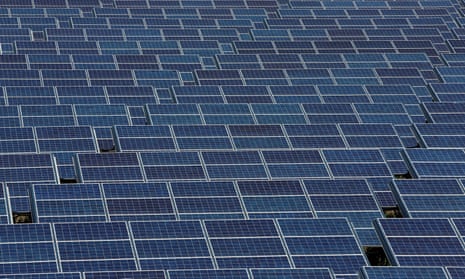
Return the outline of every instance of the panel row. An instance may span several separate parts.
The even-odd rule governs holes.
[[[320,68],[322,73],[331,73],[328,69],[344,68],[348,69],[373,68],[417,68],[422,71],[434,69],[432,63],[424,53],[411,54],[395,53],[349,54],[251,54],[223,54],[213,56],[215,64],[205,64],[204,55],[188,54],[187,48],[197,48],[205,50],[210,44],[210,48],[215,49],[215,44],[210,41],[197,42],[193,41],[168,41],[158,43],[160,51],[165,50],[167,54],[150,54],[142,55],[137,52],[137,45],[133,45],[136,54],[117,54],[118,50],[130,52],[130,44],[106,41],[98,43],[95,47],[100,48],[103,54],[62,54],[58,55],[36,54],[19,54],[15,55],[7,54],[3,55],[0,60],[0,67],[4,69],[124,69],[139,69],[192,71],[198,69],[214,68],[218,67],[222,69],[302,69],[307,68],[311,69]],[[153,41],[152,46],[156,48],[157,44]],[[105,50],[111,50],[114,52],[109,54]],[[443,71],[444,67],[438,67],[439,71]]]
[[[18,273],[71,272],[176,269],[271,268],[330,268],[337,274],[356,274],[360,266],[366,264],[366,260],[349,225],[345,219],[268,219],[260,220],[173,221],[169,222],[134,222],[47,224],[1,225],[0,230],[4,236],[0,242],[3,253],[0,257],[0,270],[1,274]]]
[[[313,125],[192,125],[116,126],[112,130],[116,151],[171,150],[233,150],[256,149],[295,149],[318,148],[403,148],[402,143],[394,128],[389,124],[346,124],[334,125],[330,124],[322,125]],[[267,115],[255,115],[264,119]],[[268,115],[271,118],[276,115]]]
[[[125,180],[126,181],[160,180],[169,179],[193,180],[216,179],[244,179],[251,178],[260,179],[294,177],[329,177],[331,172],[331,177],[384,177],[392,175],[381,153],[376,150],[333,150],[327,149],[320,154],[317,150],[267,151],[239,151],[183,152],[159,152],[127,153],[77,154],[76,161],[79,171],[79,180],[84,182]]]
[[[390,107],[394,110],[403,103],[407,111],[412,117],[412,122],[424,122],[423,112],[419,109],[418,101],[431,101],[431,95],[426,86],[394,85],[333,85],[329,84],[319,85],[312,84],[292,86],[285,85],[227,86],[229,85],[187,86],[193,82],[183,80],[184,86],[168,86],[169,82],[178,83],[173,75],[171,80],[159,81],[166,83],[164,88],[155,88],[148,85],[134,87],[130,86],[77,86],[73,83],[82,83],[77,79],[68,80],[64,79],[60,80],[61,86],[30,86],[26,87],[10,86],[5,86],[0,94],[0,104],[12,106],[21,105],[65,105],[69,104],[82,105],[113,105],[124,104],[132,106],[144,106],[148,104],[163,104],[168,103],[191,104],[199,103],[201,107],[207,104],[243,104],[248,103],[253,104],[276,103],[276,110],[286,110],[286,107],[291,107],[293,114],[303,112],[296,103],[311,104],[320,104],[324,103],[336,106],[342,103],[347,107],[347,103],[366,104],[386,104],[386,111]],[[411,123],[404,118],[404,122],[384,120],[384,122],[399,124]],[[308,80],[316,79],[314,77],[302,78]],[[437,89],[436,95],[443,94]],[[366,113],[363,108],[359,113]],[[387,111],[387,113],[394,113],[397,111]],[[194,78],[190,75],[186,79]],[[184,72],[179,74],[184,77]],[[66,71],[60,74],[66,75]],[[457,97],[461,96],[456,93]]]
[[[426,85],[421,73],[415,68],[401,68],[397,69],[385,68],[377,68],[373,69],[331,69],[329,73],[327,70],[272,70],[268,69],[220,70],[195,70],[194,74],[188,74],[185,81],[191,84],[204,86],[213,85],[233,86],[278,85],[286,86],[311,85],[397,85],[402,84],[414,86],[422,86]],[[127,86],[151,86],[158,89],[182,85],[184,81],[179,72],[167,70],[144,70],[138,69],[132,70],[40,70],[2,69],[0,73],[0,86],[25,87],[56,86],[60,87]]]
[[[0,275],[2,279],[55,279],[100,279],[121,278],[144,279],[148,278],[157,279],[163,279],[167,278],[176,279],[203,278],[243,279],[256,278],[261,279],[285,277],[291,279],[298,279],[302,278],[315,279],[330,279],[334,278],[331,270],[324,268],[316,268],[280,269],[276,268],[258,269],[215,269],[193,270],[175,270],[137,271],[116,271],[86,272],[80,273],[76,272],[54,273],[28,274],[24,274],[6,275],[6,277]]]
[[[5,53],[19,55],[102,55],[173,55],[177,54],[206,56],[211,58],[218,54],[238,54],[242,55],[261,54],[300,54],[304,55],[315,54],[337,54],[344,53],[349,54],[388,53],[393,56],[397,53],[427,55],[433,64],[443,64],[439,57],[439,53],[451,49],[459,52],[463,52],[462,46],[458,40],[447,40],[441,47],[433,45],[426,37],[419,37],[414,40],[376,39],[368,41],[359,41],[341,40],[331,41],[315,38],[309,33],[306,37],[302,30],[300,40],[295,41],[275,40],[271,37],[264,37],[268,40],[251,41],[245,40],[228,42],[234,38],[232,34],[227,35],[216,34],[211,31],[204,36],[199,34],[197,29],[188,29],[172,30],[175,35],[168,36],[163,40],[153,40],[153,34],[144,39],[143,34],[149,32],[145,29],[135,32],[140,29],[133,29],[134,35],[129,37],[130,41],[118,40],[118,33],[99,28],[91,33],[96,33],[95,39],[101,34],[99,41],[80,41],[78,36],[73,40],[66,37],[66,40],[57,40],[61,37],[51,37],[52,40],[31,40],[27,34],[28,29],[17,29],[25,30],[24,34],[16,34],[12,31],[1,36],[4,41]],[[189,32],[200,35],[187,34]],[[308,64],[303,61],[302,66]],[[321,36],[327,34],[323,32]]]
[[[35,222],[76,222],[109,221],[213,219],[218,218],[228,219],[291,218],[325,218],[345,217],[357,228],[370,228],[372,219],[381,217],[383,208],[375,199],[367,181],[354,179],[343,179],[339,180],[302,180],[211,182],[132,183],[74,184],[35,184],[28,190],[32,204],[32,217]]]
[[[145,108],[139,107],[130,108],[122,104],[30,105],[13,105],[3,106],[0,115],[0,127],[62,126],[79,126],[110,127],[116,125],[180,125],[272,124],[366,124],[393,124],[397,126],[409,126],[413,118],[420,122],[424,122],[423,112],[415,106],[405,106],[399,103],[383,104],[358,103],[354,104],[343,103],[327,104],[315,103],[293,104],[247,104],[243,103],[229,104],[190,104],[147,104]],[[17,91],[27,103],[44,102],[55,102],[54,92],[52,88],[35,88],[30,91],[18,89]],[[139,88],[139,90],[124,87],[118,88],[113,88],[106,90],[113,93],[111,98],[128,98],[129,102],[138,98],[154,98],[153,93],[150,88]],[[92,95],[95,91],[97,96],[87,98],[103,99],[108,96],[99,87],[86,90],[78,88],[70,88],[59,92],[72,94],[72,96],[62,96],[66,100],[83,99],[87,96],[73,97],[79,93]],[[259,88],[251,87],[233,87],[222,90],[229,90],[239,98]],[[412,132],[402,131],[401,136],[413,136]],[[40,96],[41,95],[50,95],[50,97]],[[123,96],[119,95],[120,89]]]
[[[402,148],[403,146],[394,128],[389,124],[334,124],[318,125],[313,125],[167,125],[145,126],[114,126],[112,130],[115,151],[200,150],[283,149],[334,148]],[[5,153],[46,153],[87,152],[106,151],[99,148],[95,131],[89,126],[51,126],[47,127],[0,128],[0,152]]]

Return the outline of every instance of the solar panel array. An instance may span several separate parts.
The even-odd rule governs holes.
[[[91,279],[122,278],[364,278],[465,278],[465,33],[465,3],[457,0],[380,1],[220,0],[2,0],[0,10],[0,278]]]

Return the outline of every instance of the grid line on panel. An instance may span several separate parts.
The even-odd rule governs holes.
[[[53,226],[50,227],[54,244],[54,248],[57,261],[57,270],[58,272],[62,272],[61,261],[60,255],[59,248],[57,244],[56,234],[55,230]]]
[[[309,204],[312,214],[316,218],[318,218],[318,213],[315,208],[310,198],[310,196],[306,187],[305,186],[304,182],[301,180],[299,180],[299,183],[302,189],[308,204]]]
[[[270,179],[272,177],[270,173],[270,171],[267,164],[266,166],[265,164],[265,168],[264,168],[267,178]],[[265,158],[263,154],[263,152],[259,152],[260,159],[262,162],[266,162]]]
[[[243,196],[238,185],[238,182],[236,181],[234,181],[234,189],[237,194],[237,195],[239,199],[240,206],[244,215],[244,219],[249,220],[250,218],[249,214],[247,210],[246,205],[245,205]]]
[[[171,184],[172,183],[168,182],[168,186],[167,184],[170,199],[172,206],[173,204],[173,209],[175,217],[175,220],[181,220],[178,208],[175,200],[175,196],[172,189]]]
[[[212,263],[214,268],[217,269],[219,268],[215,253],[209,236],[207,228],[205,226],[205,221],[201,221],[201,226],[204,237],[205,236],[209,252],[212,258]]]
[[[141,270],[139,257],[138,252],[135,246],[135,242],[134,235],[132,231],[132,227],[129,224],[129,222],[126,222],[126,228],[128,232],[131,246],[132,252],[135,258],[136,270]]]
[[[288,259],[291,268],[295,268],[295,265],[291,256],[290,256],[291,254],[288,246],[286,242],[285,241],[283,233],[281,230],[280,226],[277,224],[276,220],[274,220],[275,226],[277,230],[279,236],[282,244],[286,252]]]
[[[103,190],[102,184],[98,184],[99,191],[102,198],[102,202],[105,216],[105,220],[107,221],[111,221],[111,217],[109,211],[107,201],[107,197],[106,199],[104,188]]]

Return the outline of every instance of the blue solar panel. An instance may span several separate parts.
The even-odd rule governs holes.
[[[240,263],[241,266],[255,266],[261,262],[265,262],[267,258],[260,258],[266,256],[278,259],[283,259],[284,249],[278,237],[275,225],[269,220],[257,221],[259,220],[249,221],[230,220],[232,221],[206,221],[206,228],[212,245],[213,251],[217,257],[220,266],[226,266],[231,264],[234,259],[240,260],[240,258],[234,258],[241,255],[241,254],[252,260],[254,258],[256,262],[253,261]],[[235,247],[234,251],[226,247]],[[260,238],[255,237],[260,236]]]
[[[225,278],[223,279],[232,278],[246,279],[249,278],[247,272],[244,270],[182,270],[175,270],[173,271],[169,271],[170,278],[178,279],[191,278]]]
[[[129,241],[129,235],[124,223],[84,223],[80,224],[55,224],[55,228],[58,245],[61,252],[60,255],[63,270],[70,271],[74,269],[89,271],[99,271],[108,264],[118,266],[125,269],[134,269],[135,265],[133,253]]]
[[[92,279],[106,279],[115,278],[119,279],[126,278],[141,279],[145,278],[164,279],[165,277],[164,272],[162,271],[123,271],[117,272],[119,271],[115,271],[111,272],[85,272],[84,274],[85,278]]]
[[[133,219],[138,220],[149,220],[154,219],[159,220],[168,219],[173,219],[173,210],[171,202],[167,198],[163,199],[161,198],[157,199],[140,199],[108,200],[107,201],[108,210],[111,215],[112,220],[129,220]]]
[[[408,181],[395,180],[394,182],[393,192],[401,208],[405,215],[413,217],[429,217],[444,216],[459,217],[463,216],[462,208],[461,207],[463,192],[462,188],[456,180],[447,180],[443,179],[433,180],[421,179]]]
[[[188,258],[192,258],[192,263],[197,262],[202,262],[206,263],[209,257],[209,251],[206,242],[204,238],[202,229],[198,221],[188,221],[184,222],[169,222],[155,223],[139,222],[131,223],[131,227],[134,235],[136,247],[138,251],[138,255],[141,259],[142,264],[155,265],[164,265],[164,259],[173,258],[177,258],[180,262],[184,261],[189,262]],[[168,264],[165,259],[166,264]]]
[[[464,164],[462,163],[463,151],[451,149],[450,150],[428,149],[429,150],[411,150],[405,151],[405,156],[408,161],[412,174],[420,178],[425,177],[454,177],[461,176],[464,170]]]
[[[5,238],[3,238],[0,244],[2,246],[2,250],[10,252],[2,254],[2,263],[0,266],[3,274],[20,273],[33,273],[40,269],[41,269],[45,272],[57,272],[56,261],[56,257],[53,245],[50,224],[45,224],[43,225],[26,225],[19,228],[9,225],[2,225],[0,229],[4,232]],[[26,265],[31,264],[30,267]]]
[[[404,277],[421,279],[422,278],[448,278],[443,268],[437,267],[364,267],[362,271],[360,272],[361,278],[371,279],[380,278],[400,278]]]
[[[345,235],[353,235],[349,225],[346,220],[342,219],[314,219],[316,220],[308,219],[283,219],[278,222],[282,232],[284,236],[299,236],[312,235],[316,236]]]
[[[456,279],[454,278],[459,278],[464,275],[465,269],[458,267],[457,268],[451,267],[446,268],[446,269],[450,277],[451,278]]]
[[[343,266],[336,263],[330,264],[327,261],[328,259],[326,255],[334,254],[339,254],[338,250],[345,250],[344,254],[360,254],[358,245],[355,245],[355,240],[349,227],[345,219],[331,219],[312,220],[291,219],[287,220],[279,220],[279,224],[284,234],[285,239],[295,264],[301,266],[312,267],[316,262],[320,262],[321,266],[331,267],[339,274],[344,267],[347,270],[352,269],[347,265]],[[352,256],[349,255],[340,257],[346,264],[356,259],[361,260],[358,256]],[[340,243],[340,245],[333,246],[334,243]],[[353,271],[347,273],[352,273]]]
[[[162,149],[175,150],[175,144],[171,138],[171,134],[168,126],[116,126],[114,130],[115,136],[115,142],[118,150],[123,151],[132,151],[151,150]]]
[[[252,273],[255,278],[280,278],[284,277],[293,278],[331,278],[331,274],[332,272],[328,269],[320,269],[314,268],[316,269],[293,269],[289,270],[281,269],[252,269]]]
[[[4,279],[9,278],[23,278],[28,279],[32,278],[45,279],[79,279],[80,277],[80,273],[76,272],[77,273],[50,273],[30,274],[21,274],[9,275],[5,275],[5,277],[0,275],[0,278]]]
[[[176,198],[176,205],[180,215],[184,218],[189,219],[190,216],[201,216],[203,215],[205,219],[210,218],[220,217],[226,219],[228,215],[235,216],[242,216],[242,209],[240,205],[239,200],[235,197],[201,197],[197,198]]]
[[[402,265],[409,265],[413,263],[416,265],[423,266],[427,265],[421,259],[436,259],[444,265],[454,265],[455,262],[463,261],[463,256],[464,252],[463,248],[457,245],[459,240],[450,222],[446,219],[392,219],[379,220],[375,225],[381,239],[389,243],[389,249],[387,252],[390,261]]]
[[[80,180],[84,182],[102,181],[142,181],[143,178],[137,155],[133,153],[125,153],[127,154],[119,153],[97,154],[87,154],[83,153],[77,155],[77,163],[79,166],[79,172]],[[102,160],[95,159],[100,156]]]
[[[191,152],[173,153],[147,153],[141,154],[142,161],[144,165],[146,176],[148,180],[154,179],[156,180],[169,178],[174,179],[201,179],[205,177],[205,175],[199,159],[198,154]]]

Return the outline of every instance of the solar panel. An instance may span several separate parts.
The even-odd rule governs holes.
[[[289,265],[286,259],[284,249],[278,236],[276,228],[271,220],[255,220],[253,221],[239,220],[223,221],[206,221],[205,226],[212,246],[212,250],[216,257],[219,267],[226,267],[236,263],[243,267],[253,267],[270,261],[274,262],[281,267],[288,267]],[[227,248],[229,247],[236,247],[232,250]],[[244,259],[251,259],[245,263]]]
[[[123,151],[130,151],[153,150],[159,149],[174,150],[175,148],[175,144],[172,139],[170,129],[168,126],[115,126],[114,131],[115,142],[118,150]]]
[[[102,188],[105,198],[105,202],[109,217],[113,221],[146,220],[155,220],[174,219],[174,212],[172,203],[166,185],[162,183],[128,183],[124,184],[118,183],[113,184],[103,184]]]
[[[76,154],[76,162],[78,169],[78,174],[80,181],[84,182],[105,181],[143,181],[143,176],[139,161],[138,162],[137,154],[133,153],[104,153],[100,154],[86,153]]]
[[[400,265],[406,265],[427,266],[426,261],[431,260],[435,260],[442,265],[454,265],[458,262],[463,261],[463,257],[464,251],[462,247],[458,246],[459,240],[450,222],[446,219],[378,219],[375,226],[381,239],[389,244],[387,254],[391,262]]]
[[[380,153],[376,150],[324,150],[323,153],[333,175],[337,177],[348,177],[359,176],[363,177],[380,176],[390,176],[390,172],[386,165],[386,164]]]
[[[437,267],[364,267],[360,273],[361,278],[399,278],[399,276],[408,276],[411,278],[432,278],[430,277],[439,278],[448,278],[443,268]]]
[[[271,105],[263,104],[252,104],[252,109],[259,123],[268,124],[272,124],[268,118],[277,123],[281,123],[286,124],[289,122],[289,124],[297,124],[301,123],[303,124],[306,122],[304,117],[302,114],[301,108],[297,105],[289,104],[275,104]]]
[[[296,151],[263,151],[263,156],[269,170],[270,174],[273,178],[296,177],[327,177],[328,173],[325,167],[322,163],[322,159],[318,152],[314,151]]]
[[[446,270],[450,277],[456,279],[454,278],[459,278],[463,275],[465,270],[464,269],[459,267],[455,268],[451,267],[447,267]]]
[[[415,132],[418,138],[421,142],[423,146],[431,148],[459,148],[463,146],[461,143],[462,139],[461,133],[462,135],[461,129],[462,125],[458,124],[437,123],[428,125],[419,123],[415,125]]]
[[[344,273],[347,274],[354,273],[352,264],[357,261],[363,261],[363,258],[356,254],[361,253],[353,235],[345,219],[308,219],[304,220],[300,219],[290,219],[286,220],[279,220],[278,223],[282,231],[290,253],[295,264],[300,267],[314,267],[318,261],[320,266],[331,267],[336,274]],[[345,254],[345,256],[336,256],[347,265],[340,265],[336,262],[329,263],[328,255],[335,254]]]
[[[272,181],[239,181],[238,184],[240,193],[242,197],[245,209],[250,218],[303,218],[311,218],[313,214],[307,201],[304,193],[298,181],[288,180],[276,180]]]
[[[198,179],[204,179],[205,177],[204,171],[201,164],[200,159],[198,154],[193,152],[182,152],[178,153],[172,152],[157,152],[153,153],[145,153],[141,154],[141,157],[145,172],[148,180],[156,180],[171,179],[175,180]]]
[[[63,271],[105,271],[109,266],[120,267],[112,270],[135,270],[135,260],[131,246],[128,230],[124,223],[118,222],[110,223],[92,223],[54,224],[57,245],[60,252],[61,265]]]
[[[228,136],[228,132],[225,126],[216,126],[211,125],[207,126],[184,126],[173,126],[173,129],[179,149],[183,150],[190,149],[204,150],[211,149],[232,149],[232,145]]]
[[[337,217],[346,217],[352,222],[355,227],[361,228],[369,226],[373,217],[381,214],[368,184],[365,180],[355,179],[342,179],[340,180],[305,180],[304,184],[312,205],[318,216]]]
[[[329,269],[325,269],[315,268],[314,269],[308,268],[304,268],[300,269],[286,269],[288,270],[282,269],[252,269],[252,273],[255,278],[279,278],[285,276],[291,278],[303,278],[307,277],[309,278],[316,277],[327,278],[331,278],[332,273]]]
[[[0,265],[1,273],[4,274],[50,272],[58,272],[57,267],[57,257],[55,253],[50,224],[25,224],[21,226],[5,225],[0,226],[0,229],[5,237],[1,241],[0,245],[3,251],[9,251],[1,256],[2,264]]]
[[[294,148],[305,148],[328,147],[344,147],[346,145],[342,136],[336,125],[326,124],[312,124],[310,125],[286,125],[284,126],[288,136],[291,143]]]
[[[195,105],[189,104],[172,105],[170,104],[164,104],[160,105],[148,105],[147,110],[152,124],[156,125],[165,124],[202,124],[202,120],[200,116],[197,108]]]
[[[419,179],[406,181],[398,180],[394,180],[393,192],[396,197],[403,212],[406,216],[422,218],[442,216],[447,217],[460,217],[463,215],[461,206],[463,191],[461,186],[456,180],[448,179]],[[435,188],[442,189],[439,191]]]
[[[33,196],[32,201],[33,217],[36,222],[41,222],[45,223],[52,222],[71,222],[69,221],[79,222],[106,221],[106,214],[103,201],[98,184],[85,184],[63,185],[52,185],[33,185],[31,189]]]
[[[143,269],[158,269],[162,268],[167,269],[178,269],[177,267],[185,266],[181,269],[199,269],[208,269],[213,267],[210,258],[210,254],[205,237],[200,224],[198,221],[184,221],[182,222],[159,222],[155,223],[143,222],[132,222],[131,227],[140,263]]]
[[[177,270],[169,271],[170,278],[180,279],[187,278],[226,278],[224,279],[231,278],[236,278],[245,279],[249,278],[246,270],[242,270],[238,269],[234,270],[233,269],[229,269],[215,270],[211,269],[209,270]]]
[[[2,163],[0,163],[0,171],[3,181],[7,182],[36,182],[40,181],[45,182],[47,181],[52,182],[56,181],[56,175],[53,164],[52,157],[46,154],[19,154],[5,155],[6,154],[0,156]]]
[[[131,278],[138,279],[149,278],[160,279],[164,279],[165,277],[164,272],[162,271],[113,271],[107,272],[104,271],[100,272],[85,272],[83,273],[85,277],[85,278],[94,279],[105,279],[116,278],[120,279],[124,278],[128,278],[128,276]]]
[[[389,124],[341,124],[340,127],[350,147],[354,148],[361,147],[367,148],[368,147],[385,148],[389,148],[402,147],[402,143],[399,139],[399,137],[393,127]]]
[[[32,128],[2,128],[0,131],[0,140],[3,153],[33,153],[37,152],[35,145],[35,141]]]
[[[63,152],[79,151],[84,152],[91,152],[96,150],[92,132],[90,127],[80,126],[82,127],[58,127],[36,128],[36,132],[38,144],[40,152],[54,152],[58,151]]]
[[[234,218],[240,218],[244,215],[240,200],[232,182],[171,182],[170,187],[173,194],[179,218],[184,219],[192,219],[199,218],[206,219],[221,218],[225,219]]]
[[[463,152],[462,150],[450,149],[446,150],[436,149],[420,149],[416,150],[410,149],[412,150],[405,150],[403,154],[404,154],[407,164],[412,175],[419,178],[448,177],[459,177],[463,172],[464,166],[462,162]]]
[[[104,126],[121,125],[128,125],[129,123],[125,107],[124,105],[110,105],[102,107],[99,105],[76,105],[74,108],[78,124],[83,126],[88,125],[100,127]]]
[[[56,272],[58,273],[43,273],[35,274],[31,273],[27,274],[14,274],[6,275],[6,277],[1,276],[0,278],[24,278],[28,279],[32,278],[47,279],[79,279],[80,277],[80,273],[76,272],[77,273],[60,273]]]

